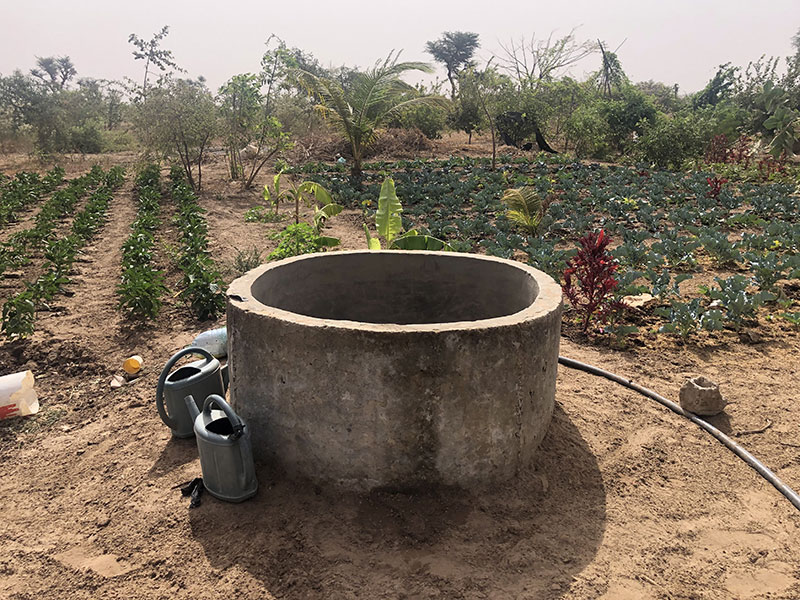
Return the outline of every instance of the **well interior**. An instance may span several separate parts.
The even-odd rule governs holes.
[[[467,256],[418,254],[363,253],[355,255],[319,255],[312,261],[291,262],[269,270],[256,279],[251,289],[254,298],[265,305],[311,317],[372,323],[419,324],[476,321],[514,314],[530,306],[537,297],[538,287],[534,278],[524,271],[502,263],[477,261]]]

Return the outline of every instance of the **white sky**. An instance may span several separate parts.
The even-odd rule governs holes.
[[[205,75],[213,91],[233,74],[257,71],[270,32],[315,55],[324,64],[369,66],[393,49],[403,49],[402,60],[432,60],[424,51],[425,42],[439,37],[443,31],[471,31],[479,33],[482,44],[478,54],[483,60],[500,50],[498,42],[525,36],[565,35],[575,26],[578,40],[602,38],[612,50],[625,40],[618,53],[623,67],[632,81],[652,79],[669,84],[678,83],[683,93],[700,90],[722,62],[744,66],[762,55],[791,55],[791,38],[800,28],[800,0],[674,0],[667,2],[647,0],[548,1],[528,0],[461,1],[411,0],[390,3],[347,0],[263,0],[259,1],[151,0],[0,0],[0,73],[7,76],[17,67],[26,71],[35,65],[35,56],[70,55],[80,76],[115,79],[128,76],[140,81],[144,64],[133,59],[127,37],[132,32],[146,39],[166,24],[171,30],[163,45],[192,76]],[[572,73],[579,78],[598,67],[597,55]]]

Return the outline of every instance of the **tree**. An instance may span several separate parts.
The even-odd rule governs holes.
[[[202,184],[202,164],[204,155],[217,128],[217,108],[211,94],[202,82],[180,79],[167,81],[164,85],[152,89],[147,97],[137,105],[134,117],[137,133],[145,146],[149,149],[158,151],[167,156],[177,156],[193,191],[200,192]]]
[[[456,78],[464,68],[472,65],[472,59],[475,51],[479,46],[479,37],[476,33],[456,31],[454,32],[444,32],[440,39],[426,43],[426,52],[432,55],[435,61],[445,65],[447,72],[447,77],[451,85],[451,99],[456,100]]]
[[[228,147],[230,170],[232,179],[242,179],[243,188],[251,187],[255,178],[269,159],[289,146],[288,134],[283,132],[280,122],[269,113],[269,97],[262,95],[260,90],[262,79],[258,76],[251,74],[234,75],[219,91],[220,113]],[[242,148],[247,150],[243,158]],[[247,161],[248,168],[244,169]]]
[[[468,134],[468,144],[471,144],[472,135],[474,131],[478,131],[484,121],[478,87],[478,81],[473,69],[460,72],[458,76],[458,93],[449,120],[451,126]]]
[[[716,73],[703,90],[693,97],[693,104],[696,109],[705,106],[715,106],[722,101],[731,97],[736,89],[737,83],[737,74],[740,68],[731,66],[731,63],[720,65]]]
[[[77,72],[69,56],[63,56],[61,57],[37,57],[37,63],[38,67],[31,70],[31,75],[39,80],[53,92],[66,89],[67,85],[75,76]]]
[[[295,71],[296,78],[310,93],[317,97],[320,103],[318,108],[350,142],[353,159],[351,174],[355,177],[360,177],[364,150],[375,141],[379,128],[408,109],[422,105],[447,107],[448,103],[443,97],[423,96],[402,100],[402,94],[414,91],[414,87],[399,79],[404,72],[414,70],[431,73],[430,65],[418,62],[397,62],[398,55],[391,51],[387,58],[366,71],[356,73],[350,85],[343,87],[337,80],[302,70]]]
[[[507,46],[500,44],[504,54],[497,57],[499,66],[517,80],[519,86],[530,85],[536,86],[536,82],[552,79],[559,70],[566,69],[598,50],[590,41],[579,44],[575,41],[574,28],[569,34],[553,41],[553,33],[546,39],[537,40],[534,33],[528,41],[523,36],[518,43],[512,39]]]
[[[547,39],[537,39],[534,33],[529,40],[524,37],[517,41],[511,40],[508,45],[501,44],[502,53],[498,58],[499,67],[511,76],[516,85],[513,96],[516,102],[506,102],[505,112],[498,111],[498,128],[507,140],[514,140],[518,144],[521,139],[533,134],[540,149],[549,152],[555,152],[548,143],[542,130],[551,111],[543,96],[543,86],[553,81],[558,71],[568,68],[597,50],[591,42],[576,43],[574,29],[567,35],[554,41],[552,32]],[[518,135],[509,135],[514,129]]]
[[[150,66],[153,65],[157,67],[163,72],[170,68],[182,71],[174,61],[173,56],[171,51],[160,48],[161,41],[165,38],[169,30],[169,26],[164,26],[158,33],[154,34],[150,41],[146,41],[134,34],[130,34],[128,40],[136,48],[133,52],[135,60],[145,60],[145,68],[143,82],[141,90],[141,95],[146,97],[146,91]]]
[[[602,62],[600,71],[596,74],[597,83],[598,87],[607,98],[611,98],[615,88],[618,92],[628,83],[628,79],[623,70],[616,52],[611,52],[605,49],[602,42],[598,39],[598,46],[602,55]]]

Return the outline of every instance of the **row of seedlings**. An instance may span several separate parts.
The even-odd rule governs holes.
[[[9,178],[2,185],[0,196],[0,228],[17,221],[20,212],[27,207],[32,205],[45,195],[50,193],[60,185],[65,177],[63,168],[56,166],[47,173],[44,177],[40,177],[38,173],[24,172],[17,173],[14,178]]]
[[[129,317],[140,319],[152,319],[156,317],[161,307],[161,297],[166,291],[163,274],[155,265],[155,233],[160,224],[160,171],[157,165],[149,164],[139,174],[135,182],[135,189],[138,205],[137,216],[131,227],[131,233],[122,246],[122,274],[120,282],[116,289],[119,300],[119,306]]]
[[[183,274],[182,290],[180,293],[188,303],[193,314],[200,320],[213,319],[225,309],[224,283],[221,275],[208,249],[208,228],[203,209],[199,206],[197,196],[187,184],[183,170],[174,166],[170,173],[172,184],[172,196],[178,205],[176,223],[180,231],[180,247],[177,263]]]
[[[66,188],[55,191],[52,195],[42,206],[36,217],[32,227],[15,233],[4,243],[0,247],[0,277],[9,269],[20,267],[28,263],[32,252],[45,247],[55,234],[56,226],[65,218],[73,213],[79,201],[103,181],[105,174],[99,166],[95,165],[90,172],[71,181]]]
[[[46,308],[55,295],[63,291],[63,286],[70,282],[70,271],[78,253],[97,233],[106,222],[108,208],[115,190],[119,188],[124,180],[124,170],[118,166],[111,169],[103,175],[101,185],[93,192],[85,206],[74,218],[70,231],[65,237],[48,242],[44,250],[45,262],[42,273],[35,281],[26,283],[26,289],[5,302],[2,312],[2,332],[9,338],[25,337],[33,333],[36,310]]]

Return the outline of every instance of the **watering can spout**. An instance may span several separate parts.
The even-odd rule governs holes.
[[[200,412],[196,403],[192,395],[188,395],[183,399],[186,405],[193,423],[196,419],[198,415],[199,417]]]

